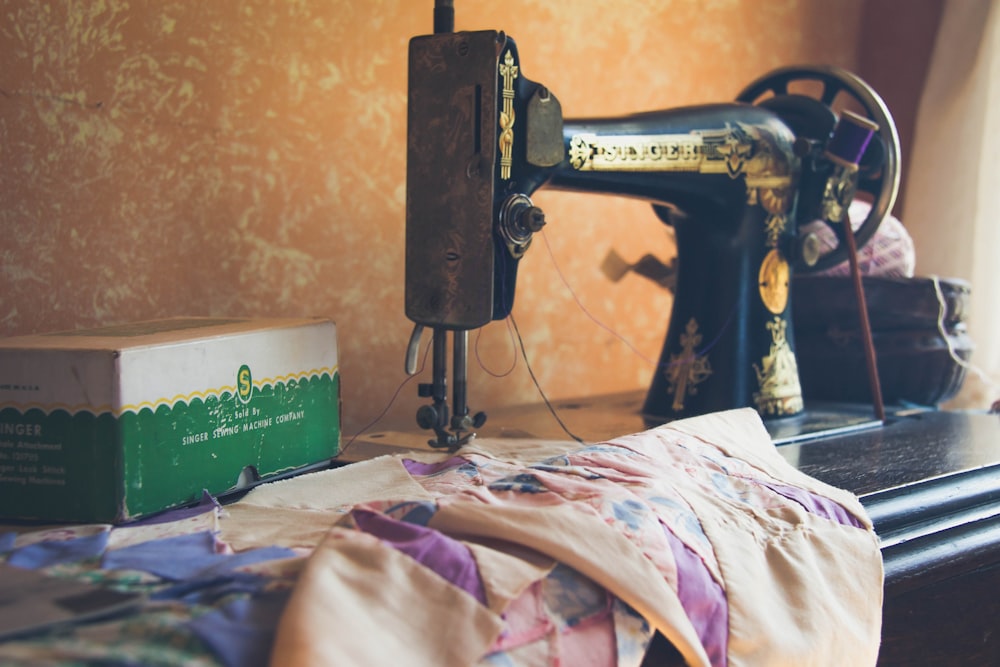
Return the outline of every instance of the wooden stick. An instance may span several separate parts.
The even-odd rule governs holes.
[[[877,367],[877,363],[873,337],[870,325],[858,259],[856,242],[849,216],[845,214],[843,223],[848,249],[850,267],[858,309],[866,363],[870,386],[874,404],[875,417],[879,420],[885,422],[885,411]]]

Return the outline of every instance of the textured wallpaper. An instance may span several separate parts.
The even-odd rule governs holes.
[[[0,0],[0,335],[72,329],[169,316],[329,316],[338,323],[347,435],[377,416],[402,380],[404,349],[411,327],[402,312],[407,39],[431,30],[431,0],[244,0],[239,2],[138,0]],[[774,67],[798,62],[856,66],[863,1],[760,0],[567,0],[495,2],[456,0],[458,29],[502,28],[518,40],[524,75],[547,85],[560,98],[566,116],[605,115],[731,99],[744,85]],[[674,252],[671,235],[644,204],[599,197],[540,192],[536,197],[550,223],[521,265],[515,313],[535,375],[552,398],[611,392],[646,386],[666,330],[671,296],[661,288],[631,273],[614,283],[600,269],[611,251],[631,263],[647,252],[667,260]],[[472,335],[471,398],[472,410],[538,399],[506,324],[500,322]],[[407,419],[419,403],[412,384],[402,392],[392,413]]]

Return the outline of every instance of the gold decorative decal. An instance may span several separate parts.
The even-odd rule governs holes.
[[[512,53],[508,50],[505,55],[503,61],[499,66],[499,73],[503,79],[502,100],[502,107],[499,117],[499,123],[500,131],[498,144],[501,151],[501,179],[510,179],[512,166],[512,151],[514,140],[513,126],[515,121],[515,113],[513,104],[514,96],[514,80],[519,76],[519,67],[515,65]]]
[[[734,178],[743,173],[748,162],[755,154],[755,141],[747,130],[740,123],[735,127],[730,127],[720,142],[713,142],[716,154],[722,158],[730,177]]]
[[[792,203],[792,192],[786,188],[759,187],[757,191],[757,201],[764,210],[769,214],[765,224],[766,241],[767,247],[774,248],[778,246],[778,241],[785,232],[788,225],[788,216]],[[753,205],[752,199],[749,203]]]
[[[682,349],[680,354],[672,354],[669,363],[666,373],[669,389],[673,394],[672,410],[680,412],[684,409],[684,401],[687,395],[697,394],[697,385],[709,377],[712,373],[711,366],[707,357],[698,355],[694,350],[701,342],[703,337],[698,331],[698,325],[693,317],[686,326],[686,332],[680,336]]]
[[[787,305],[790,286],[790,268],[788,263],[781,255],[777,249],[772,249],[766,255],[760,266],[758,282],[760,296],[764,305],[771,313],[778,315],[784,312]]]
[[[769,215],[765,222],[766,247],[772,248],[776,248],[779,240],[787,228],[789,218],[785,215]]]
[[[727,125],[725,129],[693,130],[686,134],[636,135],[599,135],[591,133],[577,134],[570,138],[569,161],[574,169],[585,171],[676,171],[712,174],[727,174],[732,178],[745,176],[748,189],[754,192],[747,197],[756,197],[756,188],[767,188],[772,202],[783,204],[786,210],[791,202],[787,194],[792,185],[792,166],[782,157],[783,153],[776,146],[776,139],[762,128],[750,124],[736,123]],[[787,195],[778,201],[774,197],[783,190]]]
[[[762,187],[759,191],[759,204],[769,213],[775,215],[781,215],[786,213],[789,209],[791,205],[792,192],[788,189],[766,188]]]
[[[784,416],[798,414],[803,408],[803,404],[795,355],[786,337],[787,321],[777,316],[765,325],[773,337],[769,353],[762,360],[761,366],[754,364],[760,392],[754,393],[753,397],[759,413],[765,416]]]

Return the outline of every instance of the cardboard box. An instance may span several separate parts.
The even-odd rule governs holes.
[[[294,471],[328,463],[340,449],[340,395],[335,323],[321,319],[269,320],[187,318],[144,322],[117,327],[0,339],[0,518],[54,521],[121,522],[200,499],[203,489],[215,495]]]

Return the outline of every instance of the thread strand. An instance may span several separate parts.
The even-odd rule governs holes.
[[[586,444],[584,440],[573,433],[569,429],[562,420],[544,392],[532,369],[528,359],[523,339],[520,333],[512,313],[507,317],[512,324],[516,335],[527,370],[536,388],[549,411],[565,433],[574,440],[582,444]]]
[[[397,399],[404,387],[422,373],[426,365],[427,357],[431,347],[431,342],[429,341],[422,356],[420,366],[414,374],[407,377],[398,385],[391,397],[381,412],[369,423],[353,435],[344,447],[345,450],[353,444],[356,439],[376,425],[382,420],[389,411]]]

